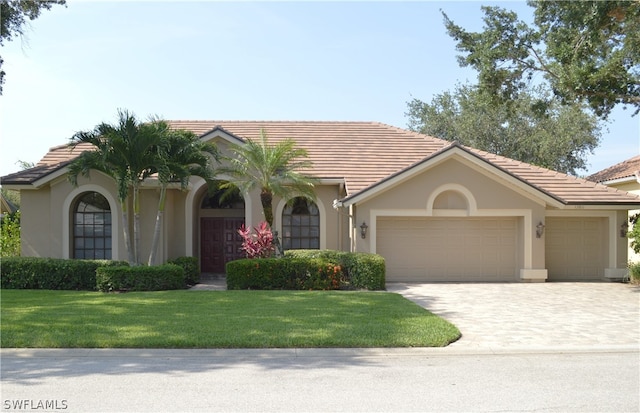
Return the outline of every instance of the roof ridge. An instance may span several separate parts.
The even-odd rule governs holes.
[[[229,120],[215,119],[207,120],[203,119],[197,120],[175,120],[167,119],[166,122],[183,123],[211,123],[215,124],[220,123],[245,123],[249,124],[270,123],[285,123],[289,124],[296,123],[307,123],[311,124],[313,123],[336,124],[340,123],[343,124],[379,124],[384,125],[383,123],[372,121],[358,121],[336,120],[237,120]]]

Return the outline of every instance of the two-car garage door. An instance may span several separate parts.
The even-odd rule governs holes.
[[[379,217],[377,221],[377,252],[385,258],[387,270],[387,281],[418,282],[451,281],[516,281],[519,270],[517,255],[518,248],[517,219],[513,217],[471,218],[396,217]]]

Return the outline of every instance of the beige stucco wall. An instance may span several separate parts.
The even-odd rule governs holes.
[[[629,192],[633,194],[640,195],[640,184],[636,179],[632,180],[632,181],[609,185],[610,187]],[[628,240],[628,261],[633,262],[640,262],[640,254],[635,253],[635,251],[630,247],[631,240]],[[640,210],[630,210],[627,215],[630,217],[640,212]]]
[[[37,190],[26,189],[21,191],[21,207],[22,213],[21,228],[22,256],[37,256],[59,258],[67,258],[72,256],[72,240],[70,232],[72,220],[72,208],[74,201],[78,196],[87,191],[97,191],[103,194],[110,202],[112,213],[112,223],[114,242],[112,246],[113,254],[113,259],[127,260],[122,233],[121,211],[117,201],[117,196],[115,184],[110,178],[99,172],[93,171],[89,178],[79,176],[78,185],[74,186],[69,183],[65,175],[54,180],[46,186]]]
[[[51,196],[49,187],[37,191],[31,190],[25,190],[21,191],[21,250],[23,256],[33,256],[62,258],[62,251],[52,251],[51,246],[51,240],[54,236],[51,231]]]
[[[544,269],[545,257],[544,238],[538,239],[535,235],[535,226],[545,218],[545,207],[524,194],[522,190],[494,175],[488,174],[473,166],[456,159],[450,159],[428,169],[396,186],[392,187],[375,197],[360,203],[354,210],[355,250],[360,251],[376,251],[375,246],[371,244],[375,237],[371,235],[375,230],[374,217],[399,215],[412,216],[434,216],[439,213],[467,216],[517,216],[518,246],[518,258],[521,269]],[[458,209],[460,201],[457,195],[447,199],[433,196],[440,191],[450,191],[458,194],[465,190],[475,202],[475,212]],[[369,226],[369,235],[365,240],[359,236],[361,224],[364,220]],[[447,206],[447,211],[437,210],[442,206]]]

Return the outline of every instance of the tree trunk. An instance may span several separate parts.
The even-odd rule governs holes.
[[[260,196],[264,214],[266,222],[268,223],[270,228],[273,226],[273,210],[272,203],[273,197],[272,193],[266,190],[262,190]]]
[[[155,226],[152,243],[151,250],[149,255],[148,264],[150,266],[155,265],[156,254],[160,237],[162,219],[165,207],[166,193],[166,186],[162,185],[160,192],[160,198],[158,206],[156,221]]]
[[[134,226],[134,253],[135,265],[139,265],[141,263],[140,260],[140,211],[139,188],[139,184],[135,183],[133,190]]]
[[[122,219],[123,231],[124,235],[125,247],[127,251],[129,264],[134,266],[135,262],[135,257],[132,248],[129,230],[128,213],[127,202],[126,198],[121,201]]]

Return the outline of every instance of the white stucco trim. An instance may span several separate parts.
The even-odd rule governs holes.
[[[206,185],[206,181],[202,178],[196,177],[190,186],[190,190],[187,194],[185,202],[185,256],[193,256],[194,246],[193,240],[196,216],[194,216],[194,212],[199,210],[198,199],[195,198],[201,188]],[[252,203],[251,198],[249,194],[242,194],[244,199],[245,207],[245,221],[247,228],[253,225],[251,217]],[[231,179],[220,174],[215,180],[228,181]]]
[[[471,216],[477,214],[477,202],[471,191],[470,191],[465,187],[460,184],[448,183],[437,188],[432,192],[427,200],[426,211],[427,209],[427,214],[432,215],[437,214],[440,216],[458,216],[458,214],[464,214],[460,216]],[[433,204],[437,197],[447,191],[453,191],[459,193],[466,198],[467,204],[467,211],[455,210],[433,210]],[[456,215],[448,215],[451,213]]]
[[[619,229],[619,225],[616,218],[616,211],[582,210],[574,210],[570,211],[562,210],[547,210],[545,215],[548,217],[591,217],[608,218],[608,233],[609,237],[608,248],[608,268],[617,268],[617,245],[616,238],[618,237]]]
[[[417,209],[410,210],[398,209],[371,209],[369,216],[369,231],[370,253],[376,253],[377,249],[377,217],[444,217],[442,216],[456,217],[462,216],[467,217],[522,217],[524,221],[523,234],[523,263],[524,269],[532,269],[533,265],[532,239],[533,235],[532,211],[528,209],[476,209],[473,214],[468,214],[444,213],[447,211],[454,212],[457,210],[438,210],[432,211]]]
[[[64,176],[66,180],[66,175],[68,172],[68,168],[69,167],[65,166],[34,181],[31,185],[36,188],[40,188],[47,184],[51,184],[53,180],[54,181]],[[92,172],[98,172],[93,170],[92,170]]]
[[[326,249],[326,245],[327,219],[326,209],[323,202],[318,198],[313,201],[317,206],[319,211],[320,221],[320,250]],[[288,200],[281,199],[278,203],[275,209],[274,214],[274,229],[279,233],[281,238],[283,236],[282,227],[282,214]]]
[[[66,197],[63,203],[62,210],[62,258],[68,259],[71,258],[70,247],[71,241],[70,226],[70,219],[72,212],[70,209],[75,199],[81,194],[87,192],[97,192],[106,198],[109,204],[111,210],[112,230],[112,259],[115,260],[121,259],[119,255],[118,241],[121,235],[122,225],[120,218],[121,213],[119,204],[113,196],[101,186],[94,184],[86,184],[74,188]]]
[[[630,176],[619,178],[603,181],[597,182],[600,184],[608,186],[626,183],[631,183],[638,182],[638,179],[633,175],[631,176]]]

